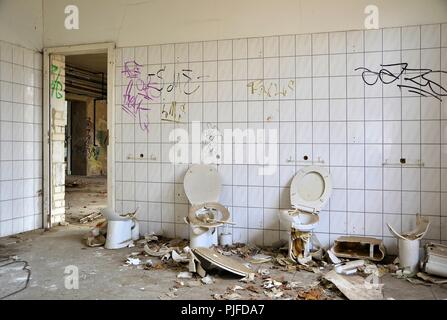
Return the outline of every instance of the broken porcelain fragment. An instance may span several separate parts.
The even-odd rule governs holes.
[[[128,257],[126,263],[129,265],[134,265],[136,266],[141,264],[141,260],[138,258],[136,258]]]
[[[363,260],[353,260],[355,261],[351,261],[337,265],[334,267],[335,271],[339,274],[345,274],[347,275],[356,273],[358,267],[364,266],[365,265],[365,261]]]
[[[177,276],[177,278],[184,279],[191,279],[192,277],[192,273],[190,272],[180,272]]]
[[[249,259],[250,263],[256,264],[260,264],[268,262],[272,260],[272,257],[264,254],[255,254],[250,260]]]
[[[203,284],[209,285],[207,284],[213,284],[214,282],[214,281],[213,277],[212,277],[208,275],[204,277],[200,280]]]
[[[171,252],[172,258],[175,262],[181,263],[185,263],[190,261],[189,260],[186,254],[179,254],[174,250]]]
[[[248,276],[245,277],[239,280],[239,281],[247,283],[251,282],[255,282],[255,274],[253,273],[249,273]]]
[[[263,287],[266,289],[270,289],[276,287],[278,287],[282,285],[282,282],[277,281],[273,279],[269,278],[270,279],[265,279],[267,280],[263,282]]]
[[[235,285],[230,289],[231,291],[244,290],[244,288],[238,285]]]
[[[269,275],[270,273],[270,271],[269,270],[264,268],[261,268],[257,270],[257,273],[263,276]]]

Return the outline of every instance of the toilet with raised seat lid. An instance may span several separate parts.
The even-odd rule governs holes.
[[[186,173],[184,179],[184,191],[191,204],[188,216],[184,221],[190,225],[190,248],[205,247],[210,247],[217,244],[217,227],[221,226],[227,223],[230,217],[228,209],[218,202],[221,189],[221,183],[219,174],[215,168],[209,165],[199,164],[190,167]]]
[[[329,199],[332,191],[332,184],[330,174],[325,168],[317,166],[307,166],[298,171],[292,181],[290,189],[290,197],[292,209],[286,210],[280,210],[279,215],[280,220],[285,224],[290,231],[289,242],[289,255],[291,259],[300,262],[309,260],[311,239],[313,236],[313,231],[317,226],[319,222],[319,212],[325,206]]]

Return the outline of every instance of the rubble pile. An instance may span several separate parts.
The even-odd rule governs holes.
[[[151,234],[135,242],[135,251],[126,256],[125,266],[145,270],[170,270],[174,272],[172,289],[161,295],[159,299],[174,299],[180,297],[185,288],[205,288],[213,284],[213,291],[209,294],[215,300],[264,299],[301,300],[368,299],[383,299],[382,286],[379,279],[387,274],[410,281],[415,284],[431,285],[437,283],[435,279],[421,272],[413,274],[399,267],[399,260],[388,257],[379,262],[366,259],[353,259],[337,257],[332,250],[325,251],[321,249],[305,264],[300,264],[290,258],[287,253],[287,247],[279,245],[267,248],[237,243],[230,246],[216,246],[210,249],[190,249],[188,239],[171,239]],[[206,250],[213,253],[222,261],[207,260]],[[228,271],[239,278],[228,278]]]

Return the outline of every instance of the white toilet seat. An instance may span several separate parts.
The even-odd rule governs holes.
[[[185,222],[189,224],[191,229],[190,240],[190,248],[205,247],[210,247],[217,244],[217,235],[216,228],[223,225],[229,220],[230,216],[228,209],[218,202],[221,189],[220,175],[215,168],[209,165],[197,164],[189,168],[184,178],[184,187],[185,193],[191,205],[189,212],[188,217],[185,217]],[[215,212],[217,216],[213,216],[210,211]],[[201,218],[201,215],[206,215],[206,217]]]
[[[332,192],[332,184],[329,172],[325,168],[317,166],[307,166],[307,167],[300,169],[293,179],[291,185],[290,192],[290,196],[292,207],[300,211],[313,213],[317,213],[322,209],[329,199]]]
[[[197,164],[189,168],[184,178],[184,187],[185,193],[192,205],[198,205],[206,203],[216,203],[218,202],[221,189],[221,184],[220,177],[216,169],[210,165]]]
[[[318,214],[327,202],[332,192],[332,185],[330,175],[326,169],[316,166],[309,166],[303,168],[297,172],[292,181],[290,191],[290,197],[293,210],[283,210],[279,211],[279,216],[280,220],[288,224],[290,228],[289,247],[289,257],[293,260],[305,265],[311,259],[310,251],[311,241],[313,234],[313,230],[319,225],[319,216]]]

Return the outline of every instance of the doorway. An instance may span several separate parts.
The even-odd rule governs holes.
[[[65,220],[71,224],[95,222],[100,216],[100,211],[107,206],[107,152],[108,142],[107,119],[107,53],[72,55],[65,55],[65,97],[67,109],[67,124],[65,128],[65,143],[64,150],[66,167],[65,182]]]
[[[100,209],[109,206],[113,208],[113,172],[110,167],[113,162],[113,134],[114,76],[114,44],[98,44],[45,49],[44,54],[44,84],[48,89],[44,88],[44,103],[48,108],[48,113],[44,111],[44,128],[48,128],[48,146],[44,148],[44,219],[46,228],[59,223],[68,222],[72,224],[88,224],[100,218]]]

